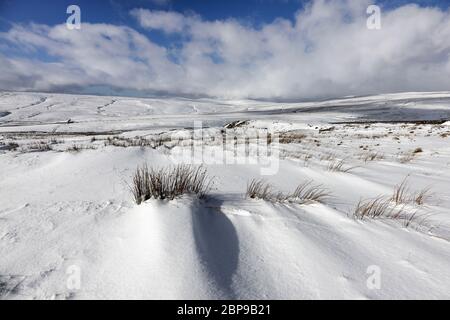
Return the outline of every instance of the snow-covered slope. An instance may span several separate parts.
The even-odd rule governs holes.
[[[402,121],[450,119],[450,92],[424,93],[409,93],[347,98],[317,102],[295,103],[278,103],[247,100],[231,101],[207,99],[153,98],[142,99],[134,98],[34,93],[23,93],[5,92],[0,94],[0,129],[7,132],[12,126],[17,130],[30,130],[64,132],[71,131],[98,131],[133,130],[159,128],[177,128],[192,127],[195,120],[202,121],[209,126],[219,125],[236,120],[259,119],[269,119],[291,120],[306,123],[323,123],[360,120],[377,120]]]
[[[262,102],[171,99],[146,99],[4,92],[0,98],[0,299],[105,299],[116,298],[159,299],[242,299],[309,299],[450,298],[450,123],[372,123],[382,121],[446,120],[450,118],[450,93],[387,95],[295,104]],[[209,196],[201,201],[188,194],[172,201],[150,200],[137,206],[128,187],[135,168],[142,163],[157,167],[184,162],[183,151],[191,146],[182,137],[189,137],[195,121],[200,121],[214,133],[221,134],[225,123],[236,120],[246,120],[231,131],[239,136],[246,136],[254,130],[267,130],[280,137],[276,155],[277,170],[264,178],[280,191],[288,192],[302,182],[311,180],[327,189],[331,196],[322,203],[279,203],[245,198],[246,186],[251,179],[260,178],[262,165],[256,156],[249,156],[246,163],[213,163],[204,158],[209,175],[215,177]],[[429,187],[433,195],[422,204],[405,204],[404,211],[417,213],[418,219],[407,228],[403,222],[393,219],[357,220],[351,217],[358,200],[393,194],[394,189],[406,176],[411,194]],[[150,139],[164,137],[158,145],[133,146],[133,139]],[[329,171],[330,163],[342,159],[348,171]],[[218,148],[217,141],[205,144],[206,156]],[[373,288],[374,269],[380,282]],[[357,124],[337,124],[356,120]]]

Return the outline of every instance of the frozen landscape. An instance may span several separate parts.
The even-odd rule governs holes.
[[[370,299],[450,299],[450,92],[388,94],[298,103],[238,100],[163,98],[138,98],[15,92],[0,92],[0,299]],[[150,199],[137,205],[130,189],[137,166],[145,164],[154,169],[181,164],[196,166],[202,164],[212,181],[211,188],[203,199],[187,193],[170,201]],[[282,197],[306,182],[322,191],[323,197]],[[246,192],[254,178],[271,185],[270,194],[261,199]],[[265,137],[267,154],[253,152],[259,135]],[[233,144],[221,143],[231,135]],[[196,147],[202,151],[190,153]]]

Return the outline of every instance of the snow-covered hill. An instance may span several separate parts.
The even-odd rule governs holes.
[[[148,99],[5,92],[0,94],[0,299],[104,299],[117,298],[158,299],[222,299],[309,299],[450,298],[450,124],[450,93],[411,93],[349,98],[317,102],[289,103],[179,99]],[[156,168],[186,162],[186,150],[199,143],[193,130],[200,122],[211,136],[222,137],[224,133],[252,139],[254,132],[268,132],[275,138],[270,158],[276,170],[263,177],[261,155],[231,150],[217,139],[203,141],[202,162],[215,182],[208,198],[200,200],[188,195],[171,201],[151,200],[137,206],[128,188],[134,171],[142,162]],[[400,205],[405,212],[416,217],[409,226],[402,219],[354,219],[353,214],[358,201],[383,195],[390,196],[406,177],[410,196],[430,187],[430,193],[423,203],[405,203]],[[287,192],[306,180],[321,185],[331,196],[321,203],[274,202],[245,198],[247,183],[256,178],[263,178],[280,191]],[[235,162],[211,161],[220,151],[234,154]],[[342,160],[342,169],[329,169]],[[227,126],[223,126],[237,120],[246,120]]]

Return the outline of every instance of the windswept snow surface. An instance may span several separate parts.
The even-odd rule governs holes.
[[[383,299],[450,298],[450,124],[450,93],[407,93],[300,103],[275,103],[255,101],[222,101],[210,99],[149,99],[33,93],[2,92],[0,96],[0,299]],[[169,201],[152,199],[138,206],[134,203],[129,187],[134,170],[142,163],[158,167],[184,162],[183,152],[192,146],[186,141],[200,121],[214,134],[222,134],[226,123],[246,119],[232,130],[237,136],[245,136],[256,130],[267,130],[280,138],[276,155],[270,155],[277,164],[275,171],[265,177],[261,175],[263,164],[254,156],[247,156],[248,163],[213,163],[210,158],[221,146],[209,141],[202,160],[214,182],[208,197],[200,200],[188,195]],[[430,187],[432,195],[422,204],[404,204],[401,208],[419,217],[409,226],[396,219],[356,220],[351,216],[359,200],[392,195],[395,186],[407,178],[410,194]],[[280,191],[291,191],[302,181],[312,181],[328,190],[331,196],[322,203],[277,203],[245,198],[246,186],[253,178],[264,178]],[[330,163],[344,159],[348,172],[328,171]],[[132,142],[142,140],[160,143],[134,146]]]

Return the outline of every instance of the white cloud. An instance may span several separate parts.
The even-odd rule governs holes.
[[[151,29],[161,30],[167,33],[180,33],[187,27],[190,22],[188,18],[181,14],[176,12],[164,11],[152,11],[144,9],[133,9],[130,13],[138,20],[141,26],[146,28]]]
[[[146,36],[128,27],[102,24],[83,24],[81,30],[67,30],[64,25],[51,27],[39,25],[14,26],[0,37],[22,50],[42,50],[59,59],[58,63],[15,58],[10,55],[0,56],[2,68],[8,69],[0,74],[0,87],[11,89],[60,90],[57,88],[103,85],[128,89],[166,91],[175,94],[195,94],[239,98],[279,98],[294,99],[401,91],[450,90],[450,12],[410,5],[390,11],[382,11],[382,30],[367,30],[366,25],[366,11],[369,1],[338,0],[334,1],[316,0],[303,10],[296,13],[293,20],[279,19],[257,28],[235,19],[207,21],[198,16],[171,12],[136,9],[131,12],[143,28],[181,35],[181,45],[175,47],[169,44],[165,47],[154,43]]]

